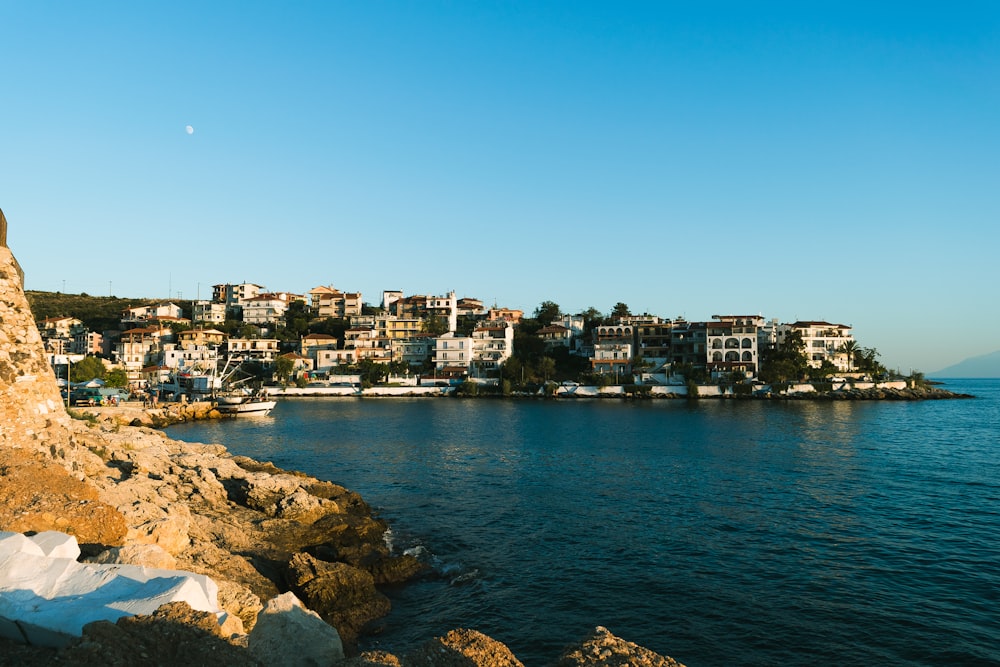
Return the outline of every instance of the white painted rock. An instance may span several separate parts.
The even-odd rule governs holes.
[[[270,667],[326,667],[344,660],[344,652],[339,634],[335,628],[323,621],[317,613],[305,608],[293,593],[289,592],[271,599],[258,615],[256,623],[248,638],[248,649],[256,659]]]
[[[0,636],[23,643],[59,648],[80,636],[85,625],[98,620],[114,621],[124,616],[152,613],[164,603],[183,601],[196,610],[214,613],[223,620],[225,614],[217,604],[218,587],[208,576],[187,572],[128,565],[103,565],[79,563],[75,559],[52,554],[80,553],[75,538],[42,533],[33,537],[0,532]]]

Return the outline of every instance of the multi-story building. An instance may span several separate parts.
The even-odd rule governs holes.
[[[228,335],[216,329],[191,329],[176,333],[176,339],[179,347],[185,349],[194,349],[202,347],[216,349],[223,346]]]
[[[470,297],[462,297],[457,300],[457,315],[478,318],[483,318],[486,314],[482,300]]]
[[[47,318],[38,323],[39,332],[43,338],[54,337],[71,338],[75,329],[82,326],[83,322],[77,318],[71,317],[58,317],[54,318]]]
[[[405,338],[391,338],[389,341],[392,360],[404,362],[411,368],[420,368],[434,357],[435,349],[435,341],[436,337],[432,334],[418,334]]]
[[[487,311],[486,318],[489,321],[506,321],[517,325],[523,319],[524,315],[522,310],[502,308],[495,306]]]
[[[331,335],[322,333],[311,333],[301,338],[299,353],[303,356],[318,361],[318,352],[324,350],[337,350],[339,346],[338,339]]]
[[[278,339],[262,338],[230,338],[226,341],[225,353],[228,358],[234,360],[250,360],[259,362],[263,364],[272,364],[279,352],[279,343]]]
[[[467,372],[473,358],[473,352],[475,347],[473,337],[457,337],[452,331],[435,338],[434,363],[436,371],[447,371],[454,374],[456,369],[463,369]]]
[[[192,309],[192,321],[196,323],[222,324],[225,322],[227,313],[225,304],[212,301],[203,300],[194,302]]]
[[[296,300],[304,301],[304,297],[284,292],[276,293],[261,293],[254,297],[245,300],[243,304],[243,322],[248,324],[261,325],[271,325],[279,323],[284,317],[291,303]]]
[[[124,329],[143,327],[158,321],[184,321],[182,309],[178,305],[170,303],[130,308],[124,311],[121,318],[121,324]]]
[[[500,368],[513,354],[514,327],[511,323],[500,322],[484,324],[476,327],[471,336],[473,345],[472,368],[477,376],[495,374]]]
[[[173,332],[168,328],[154,327],[131,328],[121,333],[115,348],[115,356],[124,369],[130,382],[140,382],[142,378],[142,369],[147,366],[157,364],[161,351],[161,345],[173,342]]]
[[[374,329],[362,328],[350,328],[345,333],[345,348],[354,350],[357,361],[368,360],[379,363],[388,363],[392,360],[389,339],[380,337]]]
[[[240,284],[219,284],[213,286],[213,301],[224,305],[227,316],[237,319],[241,318],[243,305],[247,299],[255,297],[266,289],[262,286],[251,283],[242,283]]]
[[[683,320],[673,320],[671,329],[670,362],[673,366],[689,365],[698,368],[704,368],[706,361],[706,322],[690,322]]]
[[[71,351],[74,354],[89,355],[101,355],[104,350],[104,338],[101,333],[91,332],[81,325],[74,330]]]
[[[713,321],[705,322],[706,346],[705,366],[712,378],[718,378],[723,374],[740,372],[752,378],[759,372],[758,331],[766,323],[762,316],[715,315]]]
[[[194,368],[213,369],[217,367],[219,359],[218,349],[205,346],[190,346],[184,347],[177,344],[163,344],[161,366],[175,370],[183,371]]]
[[[310,290],[311,307],[319,318],[345,319],[362,314],[362,296],[360,292],[350,293],[341,292],[332,286],[319,286]]]
[[[374,318],[373,324],[378,336],[393,340],[398,339],[408,339],[423,333],[424,319],[417,317],[400,317],[389,315],[379,315]]]
[[[400,299],[402,299],[404,295],[403,291],[399,290],[384,290],[382,294],[382,306],[383,312],[387,313],[392,312],[394,303]]]
[[[563,325],[553,323],[538,330],[536,334],[544,343],[547,350],[557,347],[565,347],[568,349],[571,347],[573,339],[572,331]]]
[[[842,324],[833,324],[823,321],[799,321],[789,324],[780,324],[777,329],[777,345],[783,344],[789,335],[795,332],[800,333],[809,365],[815,368],[821,367],[824,361],[829,362],[840,371],[847,372],[851,370],[849,355],[845,346],[849,342],[853,343],[854,339],[850,327]]]
[[[605,342],[595,342],[593,355],[591,359],[591,369],[593,373],[614,374],[619,378],[632,374],[632,361],[633,347],[629,342],[607,341]]]
[[[668,362],[670,355],[673,324],[667,320],[661,320],[658,316],[635,323],[637,352],[642,358],[647,366],[659,366]]]

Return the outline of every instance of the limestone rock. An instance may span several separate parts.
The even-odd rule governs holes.
[[[164,549],[154,544],[130,544],[121,547],[117,547],[104,551],[88,561],[99,564],[125,564],[162,569],[177,569],[176,559]]]
[[[445,636],[432,639],[404,657],[403,663],[408,667],[525,667],[505,645],[475,630],[463,629],[449,631]]]
[[[603,627],[598,626],[592,635],[580,645],[566,650],[557,663],[557,667],[683,667],[683,665],[668,657],[662,656],[645,648],[619,638]]]
[[[344,659],[343,647],[337,630],[322,620],[318,614],[304,608],[293,593],[285,593],[270,600],[257,617],[257,621],[248,639],[248,650],[254,658],[270,667],[328,667]]]
[[[309,608],[315,610],[322,618],[335,627],[346,645],[353,647],[362,628],[370,622],[387,614],[391,607],[387,597],[376,589],[373,578],[369,573],[343,563],[331,563],[319,560],[307,554],[301,553],[295,555],[288,563],[288,583]]]
[[[84,628],[83,637],[61,652],[57,664],[72,667],[131,667],[135,665],[173,667],[180,665],[220,665],[239,667],[263,667],[247,650],[226,640],[213,614],[191,609],[189,605],[180,602],[164,605],[151,614],[124,618],[113,624],[106,622],[93,623]]]

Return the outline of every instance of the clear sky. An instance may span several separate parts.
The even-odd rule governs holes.
[[[60,2],[0,0],[0,205],[10,222],[8,241],[26,272],[26,288],[124,297],[207,298],[216,283],[247,281],[299,294],[327,283],[377,304],[383,290],[468,296],[531,312],[546,299],[573,313],[592,306],[606,313],[620,300],[634,311],[707,320],[714,314],[761,314],[781,320],[816,319],[851,325],[863,346],[876,347],[890,368],[932,370],[1000,348],[1000,4],[993,2],[482,2],[466,1],[250,2]]]

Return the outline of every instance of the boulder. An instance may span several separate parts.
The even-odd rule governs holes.
[[[271,599],[258,615],[256,623],[248,638],[248,650],[255,659],[270,667],[328,667],[344,659],[344,650],[337,630],[322,620],[318,614],[303,607],[294,594],[289,592]]]
[[[565,651],[557,663],[557,667],[685,667],[671,658],[662,656],[648,649],[616,637],[606,628],[598,626],[590,637],[586,638],[580,645],[571,647]]]
[[[402,663],[409,667],[525,667],[505,645],[475,630],[457,629],[449,632],[444,636],[430,640],[405,656]]]
[[[370,622],[387,614],[391,607],[388,598],[376,589],[372,576],[367,572],[343,563],[332,563],[320,560],[304,553],[295,555],[288,563],[287,579],[290,586],[310,609],[314,610],[326,621],[337,629],[345,645],[353,647],[362,628]]]

